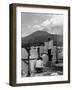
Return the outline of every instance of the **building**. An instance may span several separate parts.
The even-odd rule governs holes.
[[[22,54],[22,73],[28,74],[28,63],[29,65],[30,63],[29,67],[30,65],[30,73],[35,72],[35,66],[34,68],[35,64],[35,61],[39,58],[37,57],[42,57],[43,59],[44,66],[46,66],[48,62],[54,63],[59,61],[59,63],[61,59],[63,62],[63,47],[61,46],[54,45],[54,44],[53,40],[49,40],[48,42],[44,42],[44,45],[35,46],[31,46],[30,49],[29,53],[30,51],[30,55],[24,47],[23,49],[22,47],[21,54],[22,52],[21,56]],[[29,57],[29,63],[28,62],[28,53],[30,56]]]

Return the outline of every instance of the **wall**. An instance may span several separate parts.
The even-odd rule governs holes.
[[[12,3],[29,3],[46,4],[51,5],[55,5],[59,6],[57,5],[71,6],[71,12],[72,10],[72,0],[0,0],[0,90],[41,90],[39,89],[44,90],[44,89],[47,90],[72,90],[72,82],[70,84],[65,84],[51,85],[34,86],[22,87],[13,87],[9,86],[8,81],[9,83],[9,4]],[[72,11],[71,13],[71,18],[72,16]],[[71,82],[72,80],[72,79],[71,77]],[[72,22],[72,17],[71,20]],[[71,28],[72,30],[72,25]],[[72,76],[72,71],[71,74]],[[70,33],[72,34],[72,32]],[[72,39],[72,35],[71,36]],[[72,64],[72,62],[70,63]],[[71,66],[72,69],[72,65]],[[72,45],[72,42],[71,43]]]

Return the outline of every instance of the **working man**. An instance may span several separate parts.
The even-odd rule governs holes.
[[[37,73],[42,73],[43,71],[43,61],[41,57],[40,57],[36,60],[35,67]]]

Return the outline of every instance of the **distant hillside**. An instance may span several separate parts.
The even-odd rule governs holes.
[[[64,36],[60,35],[51,34],[45,31],[37,31],[33,33],[28,36],[22,38],[22,47],[29,46],[30,44],[30,46],[41,43],[42,45],[45,41],[46,42],[50,39],[54,40],[55,43],[56,41],[59,46],[62,46],[63,42],[63,37]]]

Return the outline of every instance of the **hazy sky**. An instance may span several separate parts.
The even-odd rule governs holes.
[[[55,14],[41,13],[32,13],[22,12],[21,15],[21,31],[22,37],[26,36],[38,30],[44,30],[52,34],[62,34],[63,30],[63,15]]]

